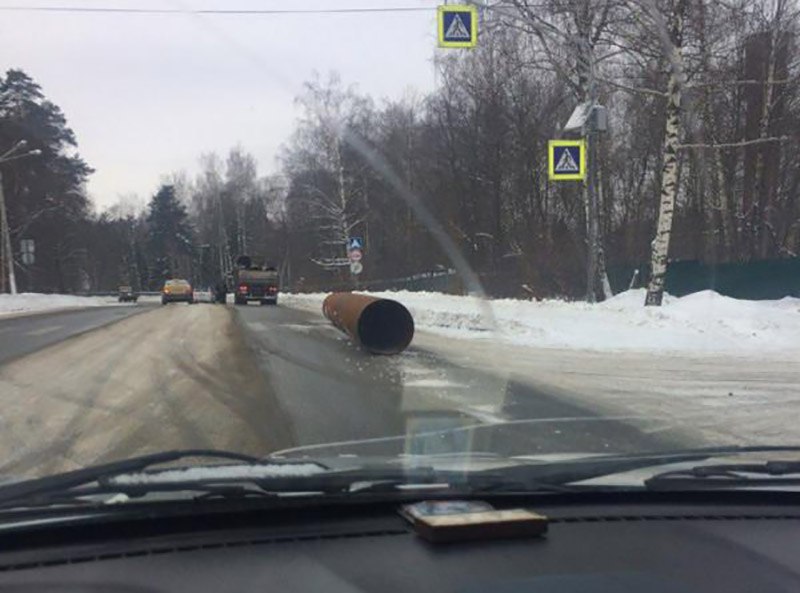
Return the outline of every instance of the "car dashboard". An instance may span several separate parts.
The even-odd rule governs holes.
[[[25,536],[0,536],[0,591],[193,591],[197,592],[258,591],[350,593],[354,591],[499,593],[703,593],[800,592],[800,505],[783,501],[768,504],[672,501],[587,504],[505,500],[504,505],[525,506],[549,517],[549,530],[545,537],[432,544],[420,538],[397,512],[397,504],[360,504],[311,509],[293,508],[177,517],[155,521],[144,518],[54,528],[46,522]]]

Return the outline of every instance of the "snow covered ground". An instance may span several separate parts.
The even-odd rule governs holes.
[[[87,297],[71,295],[28,293],[23,293],[15,295],[0,294],[0,317],[15,314],[59,309],[78,308],[98,306],[120,305],[115,297]]]
[[[419,329],[461,339],[489,340],[539,348],[572,349],[599,351],[753,354],[763,354],[796,352],[800,357],[800,298],[787,298],[775,301],[748,301],[729,298],[712,291],[705,291],[678,298],[667,295],[663,307],[644,307],[645,290],[631,290],[600,304],[559,301],[491,300],[424,292],[386,292],[369,294],[398,300],[409,308]],[[281,302],[288,306],[318,311],[326,294],[284,294]]]
[[[684,446],[710,445],[800,443],[800,298],[787,298],[776,301],[743,301],[706,291],[679,298],[667,297],[662,308],[643,307],[644,290],[633,290],[599,304],[557,301],[479,300],[475,298],[427,293],[375,293],[402,302],[411,310],[419,330],[413,341],[418,351],[408,351],[401,360],[407,366],[425,360],[425,352],[432,352],[464,369],[465,379],[456,381],[442,375],[435,365],[428,369],[410,369],[438,396],[458,403],[461,408],[481,411],[485,423],[505,422],[506,401],[512,385],[517,382],[606,417],[639,417],[631,422],[646,432],[681,432]],[[282,295],[284,305],[320,312],[324,294]],[[470,383],[472,370],[494,377],[495,385]]]

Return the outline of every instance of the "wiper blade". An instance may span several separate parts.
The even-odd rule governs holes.
[[[783,486],[800,484],[800,461],[781,461],[775,460],[762,463],[740,463],[700,465],[689,468],[662,472],[643,481],[647,489],[656,490],[709,489],[721,489],[744,486],[751,487],[782,485]]]
[[[749,446],[747,447],[725,447],[703,448],[658,452],[584,457],[557,462],[522,463],[504,468],[485,471],[494,473],[507,482],[515,482],[521,485],[539,486],[572,485],[578,482],[654,466],[703,460],[720,455],[732,455],[748,453],[785,452],[800,452],[800,447],[792,446]],[[479,474],[485,472],[473,472]]]
[[[175,450],[141,456],[44,477],[0,486],[0,506],[5,506],[13,502],[51,493],[63,492],[82,486],[98,482],[105,478],[132,472],[141,471],[153,466],[189,458],[208,458],[223,459],[249,463],[259,463],[259,459],[249,455],[233,452],[209,449],[194,449],[192,450]]]

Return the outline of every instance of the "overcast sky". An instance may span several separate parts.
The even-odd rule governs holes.
[[[13,1],[0,0],[0,6],[137,7],[189,9],[296,9],[374,7],[431,7],[427,11],[348,14],[278,15],[111,14],[85,13],[0,12],[0,68],[22,68],[41,85],[46,96],[61,107],[77,137],[82,156],[96,169],[87,186],[91,197],[102,208],[115,203],[120,195],[135,193],[145,200],[154,192],[163,174],[182,170],[194,175],[200,153],[214,151],[223,154],[237,143],[257,157],[261,175],[278,170],[275,158],[279,147],[288,137],[298,113],[293,100],[313,72],[339,71],[344,83],[355,83],[359,90],[378,98],[398,98],[408,91],[426,92],[434,86],[433,62],[437,0],[193,0],[168,1],[72,0]]]

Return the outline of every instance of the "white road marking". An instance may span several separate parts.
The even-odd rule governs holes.
[[[305,324],[287,323],[281,323],[280,327],[296,331],[307,334],[314,330],[315,328]]]
[[[454,388],[463,389],[467,387],[466,385],[443,379],[417,379],[419,380],[406,381],[404,384],[405,387],[423,388]]]
[[[63,325],[56,325],[54,326],[50,326],[27,332],[26,331],[25,335],[30,336],[39,336],[54,332],[59,330],[63,328]]]
[[[499,424],[507,422],[509,419],[505,416],[497,412],[496,406],[490,405],[482,406],[474,405],[476,406],[471,406],[466,410],[466,413],[486,424]]]

